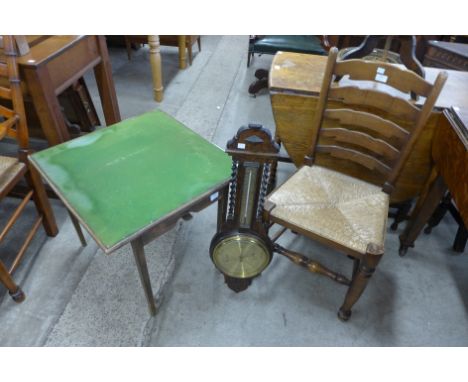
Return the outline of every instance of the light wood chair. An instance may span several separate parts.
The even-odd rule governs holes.
[[[8,290],[12,298],[17,302],[23,301],[25,297],[23,291],[14,281],[11,276],[18,266],[35,234],[42,223],[48,236],[55,236],[58,232],[54,216],[39,174],[28,164],[28,157],[30,153],[28,132],[16,58],[13,36],[3,36],[3,50],[5,57],[5,63],[0,63],[0,77],[8,78],[9,87],[0,86],[0,97],[10,102],[11,108],[0,106],[0,139],[7,137],[15,139],[18,144],[18,158],[0,156],[0,200],[4,199],[21,180],[25,179],[28,191],[0,233],[0,245],[7,234],[18,219],[28,202],[32,199],[36,206],[39,215],[26,235],[25,240],[8,270],[0,257],[0,281]]]
[[[356,60],[336,62],[338,49],[331,48],[318,102],[316,116],[311,129],[317,132],[310,143],[310,155],[306,156],[304,165],[290,178],[268,196],[265,206],[265,218],[270,222],[275,223],[336,249],[352,258],[354,262],[351,280],[304,256],[275,244],[275,251],[313,272],[325,275],[349,287],[338,313],[339,318],[345,321],[350,318],[353,305],[357,302],[383,255],[390,194],[393,190],[395,182],[413,146],[428,118],[447,77],[446,72],[439,74],[433,85],[413,72],[385,63]],[[338,160],[352,161],[362,166],[363,171],[370,171],[380,174],[381,183],[372,184],[313,163],[316,153],[325,153]],[[427,99],[420,109],[409,100],[411,91]],[[327,108],[327,100],[339,99],[346,104],[346,108],[335,109]],[[375,83],[386,84],[385,92],[364,84]],[[334,83],[335,76],[348,80]],[[376,114],[377,110],[383,111],[384,118]],[[406,94],[406,98],[401,97],[402,92]]]

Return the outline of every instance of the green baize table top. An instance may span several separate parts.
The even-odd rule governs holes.
[[[128,242],[128,238],[152,226],[172,212],[226,183],[230,175],[231,159],[223,151],[162,111],[154,111],[132,118],[34,154],[29,159],[74,214],[87,229],[105,252],[110,252]]]

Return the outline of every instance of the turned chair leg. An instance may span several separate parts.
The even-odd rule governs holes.
[[[343,304],[338,311],[339,320],[346,321],[351,317],[351,309],[360,297],[365,289],[370,278],[374,272],[382,256],[380,255],[366,254],[364,258],[359,263],[359,268],[353,272],[354,274]]]
[[[8,290],[10,295],[14,301],[18,303],[22,302],[25,298],[25,294],[21,289],[13,280],[7,269],[1,260],[0,263],[0,281]]]
[[[426,228],[424,228],[424,232],[425,234],[429,234],[431,233],[433,228],[437,226],[442,220],[446,214],[449,210],[449,207],[451,203],[452,198],[450,193],[448,192],[447,192],[437,207],[432,215],[428,220]]]

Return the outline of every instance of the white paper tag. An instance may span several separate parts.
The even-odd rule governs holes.
[[[381,74],[376,74],[375,79],[377,81],[381,82],[386,83],[388,79],[388,76]]]
[[[210,196],[210,200],[211,202],[215,201],[218,197],[219,196],[219,192],[216,192],[211,195]]]
[[[237,147],[239,148],[237,149],[245,149],[245,143],[238,143]]]
[[[381,67],[378,67],[377,69],[377,73],[380,74],[384,74],[385,72],[385,68]]]

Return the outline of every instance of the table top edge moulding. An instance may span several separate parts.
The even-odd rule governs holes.
[[[188,212],[228,184],[231,170],[231,161],[223,150],[205,139],[162,111],[153,111],[98,130],[85,136],[58,145],[32,155],[30,160],[62,200],[88,231],[105,253],[110,253],[179,214]],[[74,162],[79,156],[81,164],[75,166]]]

